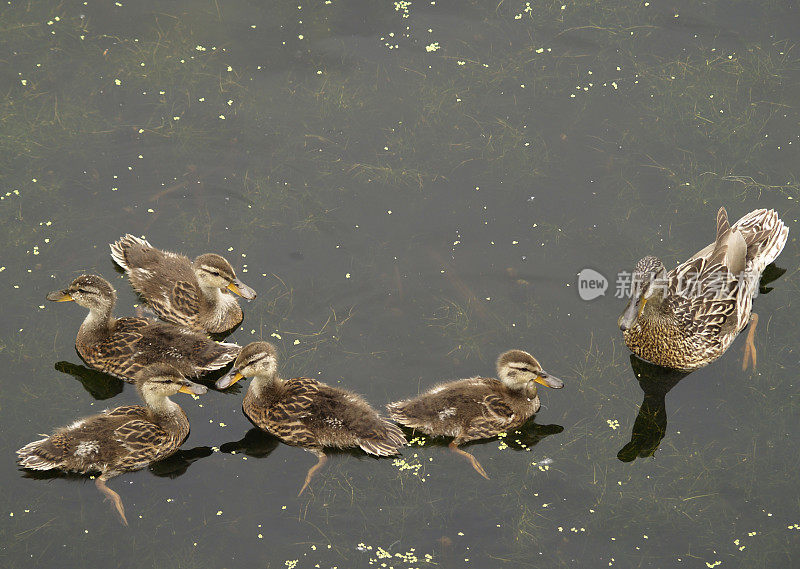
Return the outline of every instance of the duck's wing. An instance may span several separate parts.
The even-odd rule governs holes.
[[[498,395],[493,393],[486,395],[480,403],[481,407],[482,415],[474,417],[462,437],[469,439],[488,438],[505,431],[513,425],[518,418],[509,405]]]
[[[711,262],[708,258],[699,257],[689,262],[685,263],[678,267],[670,274],[666,299],[667,309],[674,315],[677,325],[688,335],[706,336],[710,338],[717,337],[723,327],[727,328],[734,325],[742,282],[738,274],[734,274],[720,262]]]
[[[142,332],[151,322],[142,318],[126,318],[118,318],[115,323],[114,331],[109,338],[100,342],[82,346],[79,349],[82,356],[92,367],[101,371],[129,381],[144,365],[134,360],[134,356],[137,351],[136,345],[142,337]]]
[[[140,405],[130,405],[126,406],[122,406],[112,409],[104,411],[105,415],[113,417],[121,417],[140,418],[146,416],[147,411],[146,408]]]
[[[146,328],[141,329],[140,340],[137,346],[137,359],[145,363],[156,361],[165,361],[173,364],[185,374],[198,376],[208,371],[223,367],[236,358],[241,348],[238,344],[217,342],[209,338],[205,333],[169,323],[150,321]]]
[[[200,306],[199,293],[192,282],[181,280],[176,282],[170,290],[165,290],[164,295],[149,295],[145,298],[160,318],[181,325],[194,328],[199,328],[198,317]]]
[[[317,439],[312,430],[308,427],[307,422],[314,400],[320,389],[320,385],[316,380],[309,378],[293,378],[285,382],[282,397],[275,403],[268,408],[259,407],[252,404],[246,405],[245,410],[249,417],[261,427],[282,439],[288,444],[306,447],[313,447],[318,446]]]
[[[149,421],[141,419],[133,419],[122,424],[114,430],[114,438],[126,452],[121,458],[121,466],[127,469],[133,469],[144,466],[154,461],[169,455],[176,450],[179,446],[165,429]]]

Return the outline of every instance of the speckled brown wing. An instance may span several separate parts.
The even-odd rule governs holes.
[[[712,264],[702,257],[677,268],[671,273],[665,302],[667,307],[677,318],[679,325],[686,335],[691,336],[705,337],[711,340],[717,337],[723,327],[729,328],[737,324],[729,321],[731,317],[735,318],[736,308],[736,300],[735,290],[737,286],[736,276],[730,275],[722,264],[716,263]]]
[[[114,438],[127,452],[120,462],[119,469],[137,469],[157,460],[164,458],[174,453],[183,441],[172,436],[163,428],[151,422],[140,419],[134,419],[121,425],[114,430]]]
[[[244,403],[244,410],[247,416],[259,427],[282,439],[286,443],[291,445],[316,448],[320,446],[313,432],[308,428],[306,421],[315,396],[319,391],[320,385],[316,380],[309,378],[295,378],[286,381],[280,398],[268,407],[261,406],[252,397],[246,397]]]
[[[130,405],[126,406],[121,406],[104,412],[105,415],[113,417],[129,417],[133,418],[135,417],[142,418],[147,416],[147,408],[140,405]]]
[[[463,432],[460,436],[456,438],[457,444],[466,441],[487,438],[497,435],[509,429],[517,422],[518,418],[509,405],[505,403],[500,395],[492,394],[484,396],[481,406],[482,415],[474,417],[467,428]]]
[[[116,320],[114,332],[109,339],[89,345],[77,345],[78,352],[88,364],[98,370],[115,376],[128,381],[143,367],[143,363],[139,362],[134,359],[136,352],[136,344],[142,337],[142,330],[150,324],[149,320],[138,318],[121,318]]]
[[[146,300],[160,318],[167,321],[193,328],[202,328],[199,321],[200,300],[195,284],[182,280],[175,282],[170,292],[161,297],[154,295],[147,295]]]

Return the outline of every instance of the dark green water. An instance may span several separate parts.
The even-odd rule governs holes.
[[[800,139],[800,16],[795,4],[778,2],[379,2],[127,2],[6,2],[0,9],[0,290],[3,294],[0,358],[6,376],[0,388],[0,567],[207,568],[788,567],[800,557],[798,382]],[[85,310],[74,305],[45,303],[45,294],[87,271],[102,274],[119,290],[118,315],[132,315],[137,298],[111,262],[107,244],[127,232],[146,236],[154,245],[190,254],[221,252],[259,296],[230,340],[268,339],[278,345],[283,376],[307,375],[357,390],[378,407],[442,380],[493,372],[496,354],[513,347],[527,349],[567,385],[562,391],[542,390],[543,408],[519,433],[469,446],[492,478],[487,482],[437,440],[407,448],[400,462],[372,459],[361,453],[335,453],[301,498],[294,497],[314,456],[253,432],[240,407],[243,390],[177,397],[193,427],[179,456],[111,482],[126,504],[130,527],[124,528],[89,480],[80,477],[32,479],[16,468],[14,450],[74,418],[137,400],[132,387],[83,370],[72,344]],[[787,271],[756,299],[758,368],[741,372],[743,337],[719,361],[682,379],[633,368],[615,321],[625,302],[614,297],[616,274],[651,252],[672,266],[713,239],[716,210],[724,204],[733,220],[758,207],[775,208],[790,227],[789,241],[777,264]],[[606,295],[587,303],[576,292],[576,274],[586,267],[598,270],[612,281]]]

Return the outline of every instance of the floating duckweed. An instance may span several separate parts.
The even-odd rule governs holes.
[[[425,482],[429,474],[425,474],[422,470],[422,465],[418,457],[414,454],[414,458],[409,461],[403,458],[397,458],[393,459],[392,464],[399,469],[400,472],[409,471],[413,475],[418,477],[421,481]]]

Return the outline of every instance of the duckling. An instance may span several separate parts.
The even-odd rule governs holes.
[[[133,287],[144,299],[160,318],[180,325],[213,333],[226,332],[243,321],[243,312],[235,298],[227,290],[248,300],[256,299],[256,293],[236,277],[235,271],[226,259],[217,254],[203,254],[191,261],[188,257],[154,248],[148,241],[127,234],[110,246],[112,259],[125,270]]]
[[[145,405],[127,405],[80,419],[67,426],[56,430],[52,435],[30,443],[17,450],[19,465],[26,469],[39,470],[60,469],[66,471],[82,473],[99,472],[94,485],[114,504],[123,524],[128,525],[120,495],[106,486],[108,480],[122,473],[137,470],[173,454],[187,437],[190,427],[185,412],[168,397],[179,392],[200,395],[206,393],[207,388],[187,380],[175,367],[165,363],[155,363],[142,368],[136,375],[136,388]]]
[[[237,344],[215,342],[201,332],[142,318],[116,318],[112,315],[116,299],[116,290],[104,279],[96,275],[82,275],[74,280],[67,289],[48,293],[47,300],[58,302],[73,301],[89,310],[89,314],[79,328],[76,340],[76,347],[79,354],[88,365],[98,370],[129,381],[135,378],[136,373],[146,365],[162,361],[172,364],[184,375],[196,377],[205,372],[221,368],[236,358],[240,349]]]
[[[523,424],[539,410],[540,406],[536,383],[557,389],[563,388],[563,382],[544,371],[538,361],[529,353],[516,349],[501,353],[496,364],[499,379],[476,377],[442,383],[415,397],[386,405],[391,419],[404,426],[419,430],[428,435],[454,437],[448,448],[466,458],[480,475],[489,480],[488,474],[473,455],[459,448],[461,444],[474,440],[492,437]]]
[[[272,344],[265,342],[254,342],[243,348],[230,372],[216,382],[217,389],[225,389],[243,377],[253,377],[243,402],[243,411],[254,425],[279,438],[286,444],[301,447],[317,456],[319,461],[309,469],[298,496],[305,490],[313,476],[327,460],[324,447],[345,448],[359,447],[369,454],[380,456],[393,456],[406,442],[403,433],[397,426],[382,419],[378,414],[362,397],[347,390],[332,387],[310,378],[301,377],[285,380],[278,376],[276,350]]]
[[[758,316],[752,312],[752,300],[764,268],[777,258],[787,241],[788,229],[773,210],[759,209],[748,213],[731,226],[725,208],[718,209],[715,241],[668,272],[661,260],[653,256],[646,256],[637,262],[632,277],[632,297],[618,321],[625,343],[634,354],[648,362],[661,366],[689,372],[705,366],[722,356],[740,332],[752,322],[746,341],[742,370],[747,369],[749,363],[756,364],[754,337]]]

